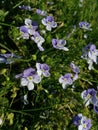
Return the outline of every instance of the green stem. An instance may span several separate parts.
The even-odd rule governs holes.
[[[16,27],[14,26],[9,24],[3,23],[0,22],[0,25],[11,27]]]
[[[24,112],[22,111],[10,109],[8,109],[9,111],[21,114],[26,115],[32,117],[32,115]]]
[[[15,5],[12,9],[14,9],[24,2],[26,0],[22,0],[22,1]]]
[[[0,43],[0,46],[5,49],[12,53],[13,53],[12,50],[11,50],[4,45]]]

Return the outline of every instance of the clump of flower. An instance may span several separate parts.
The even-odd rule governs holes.
[[[81,114],[79,114],[73,118],[73,124],[77,126],[78,126],[78,130],[90,130],[91,128],[91,120],[86,118],[86,117]]]
[[[51,31],[53,29],[51,28],[56,28],[57,27],[57,23],[55,22],[53,17],[51,16],[45,16],[47,17],[42,19],[42,24],[46,26],[46,30]]]
[[[41,80],[41,76],[38,75],[35,69],[31,68],[29,68],[25,70],[24,69],[23,73],[21,73],[15,76],[16,79],[19,78],[22,80],[20,82],[21,86],[27,86],[28,90],[33,90],[34,88],[34,83],[38,84]]]
[[[66,40],[56,39],[52,39],[52,44],[54,48],[61,50],[68,51],[69,50],[66,46],[65,48],[66,42]]]
[[[43,10],[37,9],[36,8],[36,13],[40,15],[45,16],[47,15],[47,12]]]
[[[17,39],[23,38],[24,39],[29,39],[30,36],[33,35],[36,30],[37,30],[38,26],[37,22],[33,22],[33,21],[27,18],[25,20],[25,25],[24,25],[20,27],[19,26],[21,36]]]
[[[16,59],[20,59],[21,57],[16,55],[12,53],[7,53],[5,54],[0,54],[0,63],[4,63],[9,64],[13,63]]]
[[[46,77],[49,77],[50,75],[49,71],[50,69],[50,68],[47,64],[43,63],[44,64],[38,63],[36,63],[36,66],[38,75],[42,76],[42,75]]]
[[[90,23],[83,21],[81,22],[79,22],[79,26],[81,29],[88,30],[93,30],[89,27],[91,27]]]
[[[33,9],[29,6],[22,5],[18,7],[23,10],[31,11]]]
[[[91,88],[92,89],[84,90],[81,94],[81,96],[84,101],[86,107],[87,106],[91,104],[94,106],[94,110],[97,114],[98,112],[98,99],[96,95],[97,95],[97,91],[95,89]]]
[[[21,36],[17,39],[24,38],[22,39],[27,39],[31,38],[31,40],[32,40],[36,43],[38,48],[39,48],[40,51],[44,51],[44,47],[43,49],[42,44],[45,40],[38,32],[37,30],[38,28],[38,24],[35,22],[34,22],[31,20],[27,18],[25,20],[25,25],[21,26],[20,28],[20,32]]]
[[[88,44],[87,46],[83,48],[83,53],[82,58],[87,60],[88,65],[89,64],[88,68],[89,70],[93,69],[93,63],[97,64],[98,63],[97,59],[98,53],[98,49],[95,48],[97,47],[93,44]]]

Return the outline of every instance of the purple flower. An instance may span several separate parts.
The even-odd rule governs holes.
[[[72,74],[68,73],[66,74],[65,75],[60,77],[59,79],[59,83],[62,84],[63,89],[66,89],[67,85],[72,85],[73,83],[72,77],[71,79]]]
[[[43,10],[37,9],[36,8],[36,13],[40,15],[45,16],[47,15],[47,12]]]
[[[98,115],[98,105],[94,105],[94,110]]]
[[[42,76],[40,75],[42,75],[46,77],[49,77],[50,75],[49,71],[50,69],[48,65],[46,64],[36,63],[36,66],[38,75]]]
[[[29,39],[30,36],[34,34],[38,27],[38,26],[37,22],[33,22],[33,21],[27,18],[25,20],[25,25],[24,25],[20,27],[19,26],[20,32],[20,34],[21,36],[17,38],[19,40],[21,38],[25,39]]]
[[[38,26],[37,22],[33,22],[33,21],[27,18],[25,20],[25,26],[28,30],[28,33],[31,35],[33,35],[37,29],[38,27]]]
[[[0,63],[4,63],[9,64],[13,63],[15,60],[21,58],[21,57],[16,55],[12,53],[7,53],[5,54],[0,54]]]
[[[75,74],[73,78],[73,82],[74,81],[78,79],[78,73],[80,73],[80,71],[79,67],[74,64],[74,62],[71,62],[70,67],[71,69]]]
[[[23,10],[31,11],[33,9],[29,6],[22,5],[18,7]]]
[[[20,29],[20,34],[21,36],[17,38],[19,40],[21,38],[25,39],[29,39],[28,29],[27,29],[25,25],[23,26],[21,26]]]
[[[82,118],[82,114],[78,114],[78,115],[73,117],[73,124],[77,126],[81,125],[80,124],[80,122]]]
[[[79,26],[81,29],[90,30],[92,29],[90,27],[92,26],[87,22],[82,21],[82,22],[79,23]]]
[[[98,60],[97,62],[98,50],[97,48],[96,50],[96,46],[93,44],[88,44],[87,46],[83,48],[83,53],[82,58],[87,60],[88,65],[89,64],[88,68],[89,70],[93,69],[93,63],[97,64]]]
[[[66,40],[53,39],[52,40],[52,44],[54,48],[61,50],[67,51],[70,50],[66,47],[64,47],[66,44]]]
[[[97,100],[96,96],[97,92],[96,90],[92,88],[93,89],[84,90],[81,94],[82,99],[84,100],[85,106],[88,106],[90,104],[95,104],[96,102],[96,98]]]
[[[47,30],[50,31],[51,31],[52,28],[56,28],[57,27],[57,23],[55,21],[54,23],[54,18],[51,16],[47,16],[47,17],[42,19],[42,24],[45,25]]]
[[[98,50],[97,50],[95,45],[91,44],[91,45],[89,49],[88,56],[91,60],[97,64],[97,62]]]
[[[15,76],[15,78],[21,78],[21,86],[27,86],[28,90],[33,90],[34,88],[34,83],[38,84],[41,80],[41,76],[40,76],[36,73],[35,69],[31,68],[29,68],[25,70],[24,69],[23,73],[21,73]]]
[[[42,44],[45,40],[38,32],[35,32],[31,38],[37,45],[37,47],[38,47],[40,51],[44,51],[44,47],[43,49]]]
[[[71,70],[75,73],[77,74],[81,72],[80,71],[79,67],[74,64],[74,62],[71,62],[70,65]]]
[[[91,126],[91,120],[86,118],[86,117],[81,114],[79,114],[73,118],[73,122],[77,127],[78,125],[78,130],[90,130]]]
[[[91,120],[86,118],[84,115],[81,120],[81,123],[78,127],[79,130],[90,130],[91,126]]]
[[[98,115],[98,98],[94,99],[93,103],[94,102],[93,106],[94,104],[94,110]]]

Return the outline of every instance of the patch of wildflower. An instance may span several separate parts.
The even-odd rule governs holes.
[[[37,28],[38,30],[38,26],[37,22],[33,22],[33,21],[27,18],[25,20],[25,25],[21,26],[20,28],[20,32],[21,36],[19,37],[18,38],[18,39],[23,38],[23,39],[27,39],[31,38],[31,40],[32,40],[36,43],[38,48],[39,48],[40,51],[44,51],[44,48],[42,47],[42,43],[46,40],[38,33]]]
[[[91,119],[87,119],[86,117],[81,114],[79,114],[73,118],[73,124],[77,126],[78,126],[78,130],[90,130],[91,128],[91,124],[92,126],[91,121]]]
[[[52,44],[54,48],[61,50],[68,51],[69,50],[66,46],[65,48],[66,42],[66,40],[56,39],[52,39]]]
[[[50,75],[49,71],[50,69],[48,65],[44,63],[43,64],[39,63],[36,63],[36,69],[38,70],[36,70],[32,68],[25,69],[22,73],[16,75],[15,77],[16,79],[20,78],[20,82],[21,86],[27,86],[28,90],[33,90],[34,88],[34,84],[36,84],[40,83],[42,79],[42,75],[46,77],[49,77]],[[25,96],[24,99],[25,100],[27,101],[27,96]]]
[[[96,46],[93,44],[88,44],[87,46],[83,48],[83,55],[81,57],[84,59],[86,59],[88,64],[89,64],[88,68],[89,70],[93,69],[93,63],[97,64],[98,60],[97,62],[98,50],[97,48],[96,50]]]
[[[53,29],[51,28],[56,28],[57,26],[57,24],[54,20],[53,16],[45,16],[47,17],[42,19],[42,23],[45,27],[46,25],[46,30],[51,31]]]

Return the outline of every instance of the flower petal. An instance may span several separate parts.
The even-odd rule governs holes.
[[[33,82],[35,83],[39,83],[41,80],[41,76],[40,76],[36,74],[36,75],[33,76]]]
[[[21,86],[27,86],[28,82],[29,81],[25,78],[21,78]]]
[[[29,82],[27,86],[28,90],[33,90],[34,89],[34,85],[33,82]]]

